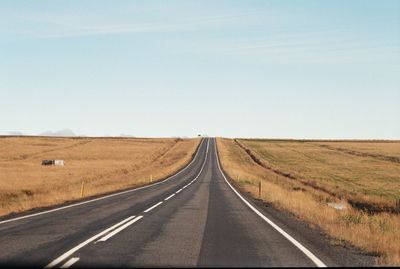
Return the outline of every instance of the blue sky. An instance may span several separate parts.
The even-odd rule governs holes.
[[[100,136],[125,134],[156,137],[208,135],[232,137],[400,139],[400,1],[350,1],[282,1],[63,1],[4,1],[0,1],[0,135],[16,131],[28,134],[37,134],[48,130],[71,129],[77,134]]]

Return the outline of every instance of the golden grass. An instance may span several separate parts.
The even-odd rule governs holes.
[[[150,139],[128,138],[61,138],[39,137],[1,137],[0,142],[0,215],[27,210],[32,208],[53,205],[80,198],[81,181],[85,181],[85,197],[142,185],[149,184],[151,175],[154,181],[161,179],[178,171],[190,161],[201,139]],[[65,160],[65,166],[41,166],[41,159],[61,159]]]
[[[329,144],[322,142],[300,142],[292,141],[288,142],[280,141],[256,140],[240,140],[239,142],[249,149],[258,157],[274,170],[283,171],[288,174],[297,179],[325,190],[347,200],[359,203],[372,208],[385,210],[383,209],[394,209],[396,203],[396,199],[400,199],[400,163],[391,162],[379,159],[369,156],[359,156],[351,155],[345,152],[330,149],[320,146]],[[375,151],[379,151],[382,155],[386,153],[388,143],[350,142],[344,143],[338,142],[334,142],[336,148],[349,146],[361,148],[360,144],[375,145],[376,149]],[[391,144],[390,149],[397,148],[400,150],[400,142]]]
[[[396,214],[385,213],[369,214],[351,207],[346,201],[344,197],[334,196],[304,183],[300,180],[294,180],[276,173],[259,165],[236,143],[230,139],[218,139],[218,150],[220,154],[222,167],[232,179],[238,183],[240,188],[251,193],[253,197],[258,197],[258,183],[262,181],[262,192],[260,198],[273,204],[278,208],[289,211],[299,218],[319,227],[334,238],[345,241],[357,247],[378,255],[377,264],[394,265],[400,265],[400,216]],[[325,160],[330,166],[341,164],[337,156],[332,156],[332,163],[325,152],[321,155],[315,154],[320,150],[306,144],[302,146],[297,143],[279,141],[279,146],[270,143],[266,146],[262,145],[258,156],[268,164],[283,170],[291,168],[289,172],[299,175],[314,175],[316,181],[318,179],[317,174],[325,172],[323,163],[316,166],[314,171],[314,165],[319,162],[304,156],[306,154],[313,158]],[[346,168],[350,169],[354,165],[358,168],[360,163],[351,159],[364,157],[349,156],[339,153],[343,159],[349,159]],[[347,210],[337,210],[327,205],[327,202],[339,202],[347,205]],[[366,170],[379,168],[382,164],[371,166],[372,160],[368,160],[364,165]],[[340,192],[352,183],[338,180]],[[325,174],[325,180],[319,180],[320,184],[327,182],[329,187],[335,179],[328,179]],[[340,166],[335,169],[350,178],[349,171],[342,172]],[[247,140],[243,142],[250,147],[255,145]],[[333,173],[334,169],[330,168],[328,172]],[[301,164],[306,167],[295,168]],[[367,179],[373,182],[373,177]],[[361,183],[364,187],[369,185]],[[353,173],[358,173],[356,168]],[[273,149],[269,151],[269,145]],[[392,193],[385,190],[385,193]],[[372,184],[373,188],[377,186]]]

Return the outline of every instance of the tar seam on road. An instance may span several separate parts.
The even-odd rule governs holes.
[[[52,268],[66,259],[80,249],[90,243],[96,240],[98,237],[103,237],[95,243],[101,241],[105,241],[116,234],[129,226],[144,217],[143,216],[139,216],[132,220],[130,220],[136,216],[132,216],[128,218],[111,227],[96,235],[95,235],[66,252],[48,264],[45,268]],[[207,160],[209,148],[209,140],[207,140],[207,144],[205,158],[202,166],[198,174],[194,180],[197,180],[204,168],[205,164]],[[144,211],[146,213],[163,203],[159,202],[148,209]],[[182,192],[182,189],[178,190]],[[74,263],[78,261],[76,260]]]
[[[253,211],[271,226],[288,240],[293,244],[300,250],[319,267],[328,267],[310,251],[300,243],[287,233],[281,228],[265,216],[258,210],[250,204],[247,200],[243,198],[235,188],[230,184],[222,170],[220,166],[219,155],[217,150],[216,143],[214,143],[217,160],[218,168],[226,182],[229,186],[240,199]]]
[[[178,175],[188,168],[195,160],[197,157],[199,152],[202,145],[205,140],[203,138],[199,146],[195,156],[191,162],[185,167],[181,170],[179,171],[175,174],[161,181],[148,185],[125,191],[119,192],[105,196],[86,201],[82,202],[53,209],[44,211],[19,217],[6,220],[2,221],[0,221],[0,224],[11,222],[36,216],[46,214],[65,209],[78,206],[97,201],[105,199],[135,191],[151,187],[165,182]]]

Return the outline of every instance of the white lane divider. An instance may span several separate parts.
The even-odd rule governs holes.
[[[69,257],[77,251],[85,246],[101,237],[104,237],[97,241],[105,241],[114,235],[140,219],[144,216],[139,216],[135,218],[135,216],[132,216],[118,223],[111,227],[92,237],[81,243],[63,254],[48,264],[45,268],[51,268],[57,265]],[[207,158],[209,150],[209,138],[207,141],[206,153],[205,158],[199,173],[191,182],[192,183],[198,179],[204,168]],[[163,203],[160,202],[143,211],[146,213],[150,211],[161,204]],[[165,201],[171,198],[184,189],[181,188],[175,193],[166,198]],[[69,266],[78,261],[79,257],[78,260],[74,260],[70,259],[65,265],[70,261],[72,262]],[[169,178],[163,181],[152,184],[154,185],[159,184],[168,180]],[[174,175],[175,176],[180,173],[187,168],[190,164],[182,170]],[[134,191],[135,190],[130,190],[123,193]],[[198,151],[195,157],[192,162],[196,159]],[[110,236],[106,235],[110,232]],[[169,177],[171,178],[174,176]],[[131,221],[128,223],[126,222]],[[117,227],[122,226],[119,228]]]
[[[48,264],[45,268],[51,268],[62,262],[74,253],[83,247],[101,237],[110,232],[132,219],[135,216],[131,216],[116,224],[109,228],[108,228],[100,233],[95,235],[83,242],[66,252]]]
[[[139,216],[137,217],[125,224],[119,227],[106,235],[97,241],[98,242],[102,242],[106,241],[113,236],[125,229],[142,218],[143,218],[143,216]]]
[[[171,195],[164,199],[166,201],[170,199],[175,196],[175,193]]]
[[[70,267],[78,261],[79,261],[80,258],[78,257],[73,257],[60,267],[61,268],[68,268]]]
[[[144,213],[147,213],[158,206],[164,202],[158,202],[158,203],[145,210]]]
[[[216,143],[214,143],[215,147],[216,157],[219,170],[221,173],[226,182],[229,186],[240,199],[253,211],[277,231],[293,244],[311,260],[319,267],[328,267],[310,251],[281,228],[265,216],[258,210],[250,204],[247,200],[243,198],[235,188],[230,184],[222,170],[220,166],[219,156],[217,150]]]
[[[17,221],[20,220],[33,217],[50,213],[82,205],[94,202],[101,200],[110,198],[116,196],[125,194],[158,185],[166,182],[180,174],[190,167],[192,163],[196,160],[202,146],[205,140],[204,138],[201,142],[195,155],[191,162],[187,165],[181,170],[167,178],[161,181],[151,184],[133,189],[123,191],[104,196],[97,198],[73,204],[52,209],[19,217],[14,218],[1,221],[0,220],[0,224]],[[207,150],[208,148],[208,143],[207,145]],[[209,143],[209,139],[207,142]]]

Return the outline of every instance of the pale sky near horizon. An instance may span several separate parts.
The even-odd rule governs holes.
[[[15,132],[37,134],[50,130],[71,129],[77,134],[100,136],[126,134],[151,137],[194,136],[198,133],[225,137],[400,139],[400,0],[276,1],[210,1],[63,1],[55,0],[33,1],[10,1],[0,0],[0,135]]]

